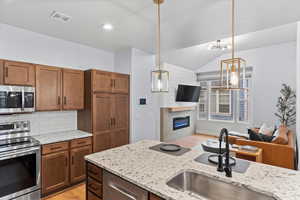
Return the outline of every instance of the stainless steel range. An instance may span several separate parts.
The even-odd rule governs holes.
[[[40,189],[41,185],[40,176],[40,163],[41,157],[40,150],[40,146],[39,142],[30,136],[30,121],[20,121],[18,122],[0,124],[0,200],[8,200],[12,199],[17,200],[40,200]]]

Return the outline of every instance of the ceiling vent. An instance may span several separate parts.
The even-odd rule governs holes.
[[[58,11],[53,11],[51,15],[50,16],[52,19],[61,21],[63,22],[67,22],[71,20],[71,17],[63,13],[57,12]]]

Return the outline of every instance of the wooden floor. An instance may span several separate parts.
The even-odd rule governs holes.
[[[59,193],[43,199],[44,200],[85,200],[85,184],[80,184],[82,185],[75,186],[71,188]],[[204,141],[208,139],[215,138],[214,136],[203,135],[197,134],[198,135],[189,136],[170,142],[176,144],[183,146],[184,147],[186,147],[191,148],[200,144]]]

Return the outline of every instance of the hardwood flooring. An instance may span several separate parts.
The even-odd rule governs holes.
[[[80,184],[64,191],[50,196],[50,197],[43,198],[43,200],[85,200],[85,184]],[[171,143],[177,144],[182,146],[185,147],[191,148],[200,144],[204,141],[208,139],[217,138],[213,136],[205,135],[198,134],[196,135],[189,136],[170,142]]]

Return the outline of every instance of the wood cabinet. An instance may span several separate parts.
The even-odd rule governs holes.
[[[86,162],[87,170],[86,189],[86,200],[102,200],[103,195],[103,191],[105,187],[103,182],[103,172],[105,177],[108,174],[104,170],[97,166],[89,162]],[[118,184],[124,188],[124,191],[130,191],[130,194],[134,196],[139,194],[141,193],[137,191],[143,190],[146,194],[148,196],[148,200],[164,200],[164,199],[145,190],[129,182],[114,175],[113,174],[114,178],[110,180],[112,180],[116,181],[117,178]],[[104,180],[107,180],[107,178],[105,179],[104,177]]]
[[[62,96],[61,85],[62,73],[60,68],[47,66],[37,65],[36,68],[36,109],[40,111],[55,110],[60,110],[61,108],[61,102]]]
[[[0,85],[3,85],[4,83],[4,60],[0,60]]]
[[[106,72],[95,70],[90,70],[85,72],[85,106],[84,110],[78,112],[78,129],[94,133],[93,134],[93,151],[96,152],[102,151],[107,149],[120,146],[129,143],[129,93],[129,76],[121,74]]]
[[[75,184],[85,180],[86,176],[85,160],[84,159],[85,156],[92,153],[91,137],[79,139],[63,142],[48,144],[42,146],[42,163],[41,167],[42,191],[42,195],[45,196],[58,191]]]
[[[35,67],[33,64],[21,62],[8,61],[4,61],[4,69],[3,73],[4,77],[4,84],[9,85],[15,85],[30,86],[34,86],[35,84]]]
[[[70,169],[70,182],[72,183],[76,183],[81,181],[85,179],[86,175],[85,174],[85,163],[84,156],[88,155],[92,153],[92,146],[85,146],[83,147],[79,147],[72,149],[71,148],[70,155],[71,162]]]
[[[112,92],[115,93],[125,93],[125,94],[129,93],[129,76],[127,75],[115,73],[112,76],[113,83],[112,88]]]
[[[69,152],[67,151],[63,151],[54,153],[42,156],[42,193],[45,194],[49,193],[58,189],[63,188],[69,184]]]
[[[83,109],[84,105],[84,75],[83,71],[77,70],[64,69],[56,67],[47,66],[41,65],[36,65],[36,109],[39,111],[66,110],[76,110]]]
[[[63,69],[63,109],[66,110],[79,110],[84,108],[84,72],[80,70],[77,70]]]

